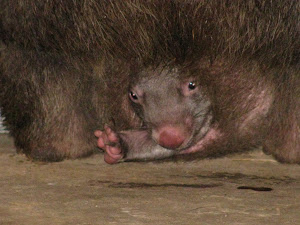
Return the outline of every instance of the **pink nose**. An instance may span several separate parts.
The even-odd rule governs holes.
[[[182,145],[185,140],[185,136],[180,128],[172,127],[166,127],[162,129],[161,129],[159,133],[158,143],[163,147],[171,149],[175,149]]]

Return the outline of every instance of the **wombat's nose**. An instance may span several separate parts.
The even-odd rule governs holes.
[[[181,146],[185,140],[185,136],[183,131],[179,128],[175,127],[164,127],[166,128],[162,128],[159,132],[158,140],[158,144],[162,146],[163,147],[170,149],[175,149]]]

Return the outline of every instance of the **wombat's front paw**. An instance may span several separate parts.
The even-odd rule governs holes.
[[[97,138],[98,136],[98,140],[97,143],[98,147],[104,150],[105,150],[104,159],[106,163],[110,164],[114,164],[124,157],[124,155],[120,146],[120,141],[118,135],[112,129],[107,126],[105,126],[103,131],[98,130],[94,133]]]

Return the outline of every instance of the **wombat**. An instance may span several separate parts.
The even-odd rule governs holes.
[[[192,158],[210,156],[217,156],[229,153],[247,150],[263,145],[266,152],[269,150],[279,161],[300,163],[300,147],[299,112],[290,110],[281,120],[285,124],[280,124],[277,130],[271,130],[278,126],[277,111],[276,103],[284,104],[289,99],[283,99],[281,95],[281,83],[277,84],[271,78],[272,74],[261,76],[265,72],[253,64],[247,68],[243,62],[232,65],[218,60],[212,62],[203,60],[192,65],[186,65],[181,67],[174,65],[160,65],[148,68],[134,75],[129,87],[128,96],[134,111],[142,121],[140,129],[135,129],[118,132],[113,131],[110,127],[106,126],[104,131],[96,131],[95,134],[98,138],[98,146],[105,150],[105,162],[112,164],[120,161],[161,159],[176,155],[185,158],[184,154],[195,153],[187,157]],[[270,139],[272,132],[281,132],[283,136],[276,139]],[[293,106],[288,107],[299,109],[299,99],[294,99]],[[293,86],[298,91],[299,87]]]
[[[189,155],[193,158],[222,155],[227,153],[248,150],[262,144],[265,151],[274,155],[281,162],[299,163],[300,92],[299,77],[299,1],[283,0],[241,0],[231,1],[209,0],[131,0],[125,1],[79,0],[73,1],[51,0],[1,0],[0,8],[0,106],[5,124],[14,140],[18,152],[24,153],[32,160],[58,161],[68,158],[72,159],[91,155],[98,148],[93,134],[96,129],[104,130],[104,124],[109,124],[117,138],[107,142],[106,133],[95,132],[100,137],[99,146],[108,149],[100,143],[116,142],[117,159],[108,159],[110,151],[105,155],[107,161],[113,163],[120,159],[154,159],[173,155],[184,158]],[[138,130],[131,138],[129,130]],[[127,93],[130,86],[132,94],[131,98]],[[142,144],[138,138],[147,143]]]

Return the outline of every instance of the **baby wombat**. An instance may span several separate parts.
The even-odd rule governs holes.
[[[147,160],[164,158],[176,155],[184,158],[187,153],[193,153],[190,158],[223,155],[227,153],[251,149],[263,145],[266,151],[270,151],[269,146],[276,147],[271,152],[279,147],[284,150],[284,143],[277,140],[269,141],[269,129],[273,126],[277,126],[272,121],[273,114],[272,110],[276,108],[274,102],[276,95],[275,83],[270,82],[267,76],[261,76],[262,71],[252,65],[251,69],[241,64],[237,63],[233,66],[220,62],[215,62],[211,64],[202,62],[195,65],[183,66],[157,66],[147,68],[133,76],[128,93],[132,108],[142,121],[142,126],[138,129],[115,132],[110,127],[106,126],[104,131],[96,131],[95,134],[98,138],[98,146],[105,150],[105,161],[110,164],[116,163],[122,160]],[[295,133],[295,141],[289,145],[294,147],[288,156],[280,152],[272,152],[280,161],[300,162],[299,143],[297,133]]]

